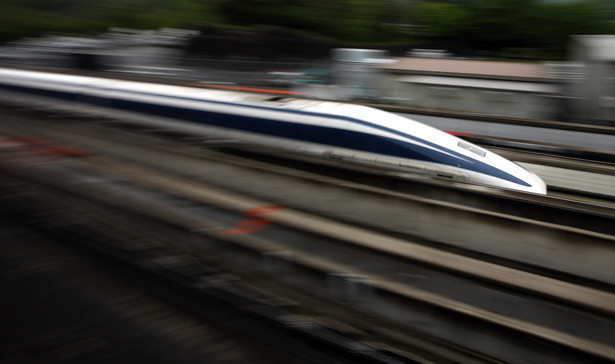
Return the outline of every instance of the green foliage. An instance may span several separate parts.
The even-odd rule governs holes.
[[[9,40],[28,35],[35,35],[47,32],[96,33],[112,26],[146,29],[165,27],[196,27],[200,24],[214,23],[238,27],[251,27],[265,25],[290,28],[347,42],[374,43],[409,42],[423,39],[467,44],[484,49],[498,49],[510,47],[528,47],[558,51],[563,50],[571,34],[614,33],[615,7],[612,0],[582,0],[562,2],[547,2],[539,0],[107,0],[103,2],[84,0],[3,0],[0,4],[0,40]]]
[[[571,2],[556,2],[552,3],[536,0],[479,0],[451,1],[439,0],[427,1],[423,0],[417,7],[418,23],[424,26],[430,38],[472,44],[476,48],[496,50],[508,47],[527,47],[551,50],[560,52],[564,49],[570,35],[577,34],[590,34],[613,33],[615,14],[606,7],[609,0],[579,0]]]
[[[467,34],[469,28],[472,23],[471,13],[461,5],[450,3],[424,2],[419,5],[417,9],[418,16],[425,25],[427,30],[431,35],[447,39],[455,38],[463,34]]]
[[[250,26],[269,25],[305,31],[346,41],[382,41],[391,35],[384,23],[394,18],[400,18],[398,2],[384,0],[220,0],[218,9],[219,14],[226,23],[235,25]]]
[[[539,22],[539,30],[542,34],[557,38],[565,38],[571,34],[592,34],[609,33],[613,31],[612,22],[603,20],[601,16],[602,12],[600,7],[589,1],[584,2],[579,2],[544,5],[540,7],[538,13],[540,17]]]
[[[65,33],[95,33],[114,26],[142,29],[156,29],[162,27],[194,27],[203,22],[220,22],[217,7],[219,0],[108,0],[101,2],[94,2],[87,0],[3,0],[0,4],[0,40],[12,40],[23,36],[38,35],[42,33],[58,32]]]

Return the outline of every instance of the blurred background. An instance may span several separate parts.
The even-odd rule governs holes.
[[[0,39],[3,43],[0,60],[4,65],[59,67],[181,78],[209,84],[244,84],[291,89],[319,98],[342,99],[366,99],[380,103],[513,117],[610,124],[615,118],[614,104],[615,52],[610,51],[615,43],[611,35],[615,30],[615,3],[608,0],[359,0],[322,1],[230,0],[108,1],[103,3],[69,0],[51,2],[38,0],[25,1],[7,0],[0,4]]]

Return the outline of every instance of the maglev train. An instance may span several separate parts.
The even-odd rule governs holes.
[[[494,153],[442,131],[407,118],[377,109],[360,105],[282,96],[159,84],[0,68],[0,99],[27,105],[41,104],[47,107],[75,108],[133,119],[149,125],[169,127],[194,133],[237,140],[245,143],[361,164],[375,166],[391,171],[427,175],[436,178],[546,195],[546,185],[537,175]]]

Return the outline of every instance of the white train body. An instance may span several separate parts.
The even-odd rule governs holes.
[[[545,183],[535,174],[500,156],[447,133],[407,118],[373,108],[351,104],[275,96],[136,82],[9,69],[0,69],[0,98],[27,105],[38,104],[60,108],[79,108],[108,115],[115,114],[145,123],[242,141],[248,143],[343,160],[353,163],[369,164],[396,171],[427,174],[440,178],[541,194],[547,193]]]

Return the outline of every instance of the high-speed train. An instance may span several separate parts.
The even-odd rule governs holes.
[[[350,163],[366,164],[394,171],[425,174],[437,178],[541,194],[546,194],[546,185],[537,175],[496,154],[447,133],[407,118],[370,107],[336,102],[313,100],[276,95],[247,93],[60,74],[0,68],[0,99],[29,105],[42,104],[47,107],[71,108],[120,116],[151,125],[177,129],[193,133],[232,139],[251,144],[340,160]]]

